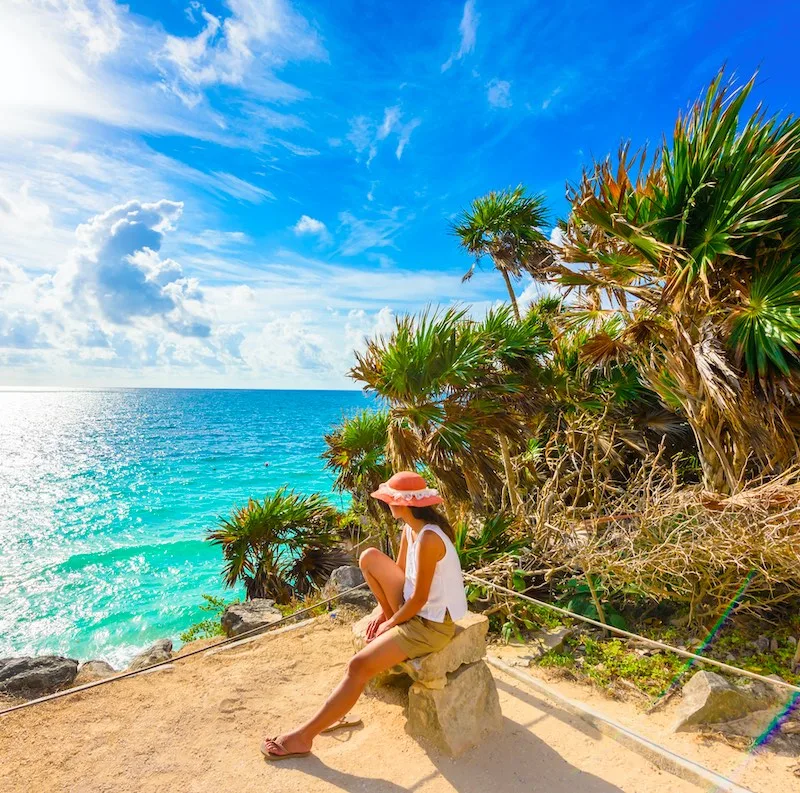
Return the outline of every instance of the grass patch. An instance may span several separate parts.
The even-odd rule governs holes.
[[[652,697],[658,696],[666,691],[684,665],[680,657],[669,653],[659,653],[651,655],[641,655],[629,649],[622,641],[617,639],[601,640],[585,637],[583,642],[584,650],[582,672],[594,682],[603,687],[609,687],[616,679],[624,679],[632,683],[645,693]]]

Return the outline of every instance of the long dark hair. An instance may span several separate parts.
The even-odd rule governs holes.
[[[426,506],[422,507],[416,506],[409,506],[411,513],[416,519],[425,521],[426,523],[438,526],[448,537],[452,542],[456,541],[453,529],[445,516],[431,506]]]

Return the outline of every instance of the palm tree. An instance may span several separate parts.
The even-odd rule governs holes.
[[[786,468],[794,463],[800,450],[793,428],[800,354],[800,119],[768,117],[760,107],[746,120],[739,119],[755,79],[737,90],[719,74],[701,99],[677,122],[672,141],[663,143],[649,167],[644,154],[632,159],[627,144],[621,148],[617,162],[597,162],[572,192],[572,212],[566,225],[563,255],[567,261],[585,263],[579,270],[562,269],[560,283],[601,299],[615,311],[621,322],[605,341],[614,343],[616,355],[628,356],[665,405],[681,411],[695,435],[706,488],[731,492],[742,486],[748,476]],[[594,337],[595,352],[604,346]]]
[[[523,273],[529,273],[536,278],[542,278],[543,273],[552,261],[551,252],[547,239],[539,229],[547,225],[547,216],[544,197],[540,195],[529,196],[521,185],[516,188],[493,192],[474,200],[469,209],[464,211],[452,226],[453,231],[459,239],[462,247],[474,257],[474,262],[464,277],[465,281],[471,278],[481,258],[488,255],[505,282],[516,321],[522,321],[511,279],[520,279]]]
[[[322,456],[326,461],[326,467],[337,473],[334,485],[337,490],[349,492],[352,497],[383,530],[389,545],[393,545],[395,524],[382,504],[370,497],[370,493],[391,476],[392,468],[387,456],[389,417],[388,411],[366,409],[346,419],[324,436],[327,447]]]
[[[227,585],[233,587],[238,581],[244,584],[247,598],[271,597],[280,603],[289,603],[294,595],[304,595],[314,588],[320,588],[334,569],[351,561],[350,556],[338,546],[335,531],[337,512],[319,493],[303,497],[282,487],[260,501],[251,498],[246,506],[234,509],[230,518],[220,518],[218,527],[207,532],[207,540],[222,547],[225,565],[223,574]]]
[[[464,309],[452,308],[442,312],[424,312],[420,317],[400,316],[390,337],[371,340],[365,352],[357,354],[357,362],[350,375],[389,402],[388,427],[388,453],[395,466],[411,468],[426,464],[451,499],[481,506],[500,503],[504,486],[512,507],[518,510],[521,500],[508,446],[521,444],[525,437],[524,404],[530,393],[525,386],[534,380],[530,373],[549,345],[547,328],[536,313],[521,323],[516,321],[507,307],[491,311],[481,323],[470,319]],[[497,474],[498,454],[505,473],[505,483]]]

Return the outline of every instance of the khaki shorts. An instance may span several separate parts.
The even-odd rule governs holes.
[[[444,622],[437,622],[418,616],[391,628],[388,633],[396,643],[400,645],[410,659],[441,650],[451,641],[455,632],[455,625],[447,613]]]

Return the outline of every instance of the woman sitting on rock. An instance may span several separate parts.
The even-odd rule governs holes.
[[[371,495],[389,505],[393,517],[405,523],[396,562],[373,547],[361,553],[359,564],[366,580],[379,604],[367,630],[367,645],[350,660],[345,676],[318,712],[308,721],[294,730],[264,741],[261,750],[268,760],[278,760],[309,755],[315,737],[323,731],[353,723],[344,719],[356,702],[370,679],[403,661],[443,649],[454,636],[454,621],[462,618],[468,613],[462,575],[450,525],[433,507],[443,502],[436,490],[428,488],[424,479],[414,472],[405,471],[395,474]]]

